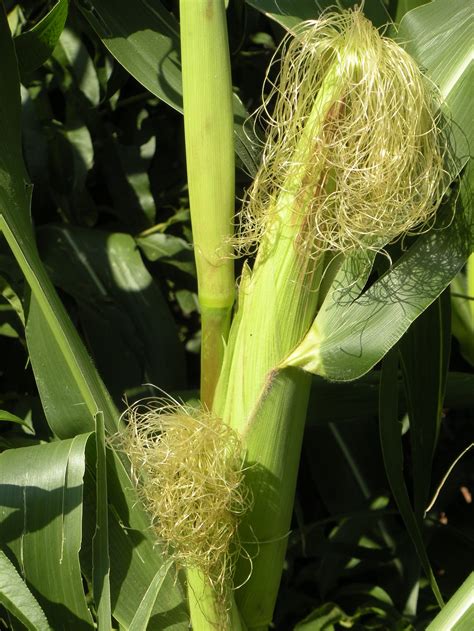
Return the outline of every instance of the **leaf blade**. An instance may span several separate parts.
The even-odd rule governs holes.
[[[0,550],[0,603],[31,631],[50,631],[50,627],[43,611],[31,592],[16,570],[14,566],[2,550]]]

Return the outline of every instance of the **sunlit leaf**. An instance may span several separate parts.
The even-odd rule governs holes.
[[[85,448],[90,435],[84,434],[72,439],[49,444],[8,450],[0,454],[0,540],[16,558],[17,564],[29,587],[40,603],[53,629],[92,629],[92,619],[88,609],[82,585],[82,577],[79,559],[82,537],[82,507],[83,479],[85,467]]]
[[[50,631],[50,627],[43,611],[35,598],[7,556],[0,549],[0,604],[2,605],[31,631]]]

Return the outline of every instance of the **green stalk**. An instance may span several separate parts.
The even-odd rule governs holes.
[[[230,239],[233,229],[235,174],[233,132],[232,86],[224,0],[180,0],[180,14],[184,117],[187,172],[202,328],[201,351],[201,401],[205,407],[211,407],[224,356],[224,345],[228,337],[231,311],[234,300],[234,272]],[[209,581],[199,570],[187,568],[188,598],[192,624],[194,631],[226,628],[227,612],[223,610]],[[233,603],[231,629],[241,631],[240,618]]]
[[[325,78],[303,132],[294,151],[291,169],[273,210],[274,219],[265,234],[252,273],[246,268],[242,278],[239,295],[239,310],[233,325],[220,382],[216,391],[214,411],[240,433],[246,450],[246,461],[249,468],[246,479],[254,495],[254,508],[244,520],[241,530],[241,538],[253,564],[244,558],[238,563],[236,583],[245,583],[235,594],[239,610],[250,631],[265,630],[271,622],[282,571],[292,511],[310,384],[309,376],[292,368],[278,372],[274,369],[303,337],[315,317],[324,256],[316,260],[296,251],[295,242],[305,219],[304,204],[301,194],[305,176],[305,162],[315,150],[314,144],[341,91],[335,64]],[[325,176],[321,168],[321,179]]]
[[[202,320],[201,378],[201,399],[204,405],[211,408],[215,387],[219,376],[230,323],[230,315],[234,299],[234,272],[230,238],[233,228],[234,200],[234,169],[232,87],[224,0],[180,0],[181,45],[186,156],[191,216],[198,280],[198,291]]]

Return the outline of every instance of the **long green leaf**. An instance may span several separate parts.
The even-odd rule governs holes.
[[[43,64],[49,57],[52,53],[58,41],[64,27],[68,14],[69,3],[68,0],[59,0],[44,17],[32,28],[16,37],[14,41],[21,76],[24,79]]]
[[[406,49],[426,71],[430,78],[439,88],[444,101],[444,110],[448,120],[452,121],[452,131],[454,139],[454,148],[456,155],[461,162],[465,162],[474,145],[474,127],[471,114],[472,88],[474,81],[474,65],[472,55],[472,38],[473,18],[472,5],[464,0],[436,0],[407,13],[402,19],[397,39],[401,41]]]
[[[461,206],[448,228],[433,231],[420,237],[392,268],[350,305],[337,286],[331,289],[338,297],[323,305],[308,334],[300,345],[283,364],[296,366],[333,380],[349,380],[358,378],[370,370],[402,336],[411,324],[437,297],[447,286],[462,266],[470,250],[470,220]]]
[[[84,434],[71,439],[37,446],[6,450],[0,456],[0,541],[10,549],[28,585],[42,606],[53,628],[59,631],[73,629],[80,631],[92,629],[92,619],[87,606],[83,588],[79,555],[82,539],[82,511],[83,479],[85,467],[85,450],[90,434]]]
[[[13,414],[9,412],[4,410],[0,410],[0,421],[4,421],[18,424],[23,425],[28,428],[28,423],[24,421],[24,420]]]
[[[178,331],[164,296],[143,263],[133,238],[126,234],[57,226],[48,226],[38,231],[38,245],[45,264],[50,270],[53,282],[64,291],[73,296],[78,304],[81,324],[89,343],[97,366],[116,401],[121,401],[127,389],[137,387],[144,383],[152,383],[167,391],[182,388],[185,382],[185,360],[183,347],[178,337]]]
[[[4,552],[0,550],[0,604],[2,605],[31,631],[50,631],[51,627],[49,625],[45,615],[38,602],[16,570],[14,566]]]
[[[474,625],[474,572],[471,572],[463,583],[436,617],[427,627],[427,631],[447,631],[448,629],[454,631],[470,631]]]
[[[49,422],[57,435],[65,437],[93,429],[93,415],[99,410],[104,411],[107,427],[112,430],[117,427],[116,412],[94,367],[82,343],[54,289],[41,261],[35,243],[29,214],[31,195],[31,189],[22,156],[21,141],[19,75],[14,49],[3,5],[0,11],[0,57],[2,61],[2,72],[0,76],[0,94],[4,95],[0,101],[0,136],[2,140],[2,150],[0,154],[0,227],[32,291],[29,319],[34,312],[40,320],[43,330],[49,332],[43,342],[48,346],[50,336],[61,357],[70,377],[69,383],[64,385],[77,391],[78,397],[73,397],[75,405],[85,405],[89,414],[75,414],[74,423],[69,424],[56,417]],[[41,363],[47,363],[49,353],[46,348],[45,357],[31,355],[32,365],[39,382],[40,395],[42,394],[41,381]]]
[[[110,588],[112,615],[124,628],[128,629],[154,578],[166,562],[163,551],[157,542],[150,524],[150,519],[144,514],[143,509],[121,459],[112,448],[106,451],[107,461],[108,529],[110,565]],[[189,621],[185,603],[184,590],[179,576],[174,573],[167,573],[161,590],[155,592],[156,598],[152,604],[152,610],[149,630],[184,631],[189,628]],[[92,540],[97,524],[96,511],[98,503],[95,475],[96,462],[95,453],[92,453],[90,462],[86,472],[85,497],[85,530],[87,534],[83,543],[83,570],[89,581],[94,582],[94,569],[89,561],[93,557]]]
[[[380,389],[380,398],[379,419],[380,437],[384,462],[387,475],[392,492],[427,577],[440,607],[444,604],[426,552],[420,528],[410,502],[408,493],[403,474],[403,453],[401,435],[401,425],[398,418],[398,404],[397,385],[398,357],[397,350],[393,349],[387,355],[383,362]]]
[[[131,75],[153,94],[178,111],[182,111],[182,95],[181,72],[179,53],[179,27],[173,16],[158,2],[151,3],[145,0],[136,0],[132,3],[127,0],[75,0],[82,12],[110,52]],[[236,152],[248,171],[252,174],[256,172],[258,157],[257,150],[250,138],[251,134],[250,130],[243,131],[243,125],[248,116],[244,106],[238,97],[233,95]]]
[[[414,489],[414,508],[418,521],[421,527],[430,491],[432,460],[439,433],[448,367],[451,336],[449,294],[445,291],[411,326],[401,341],[399,348],[409,417]]]
[[[19,81],[16,60],[3,5],[0,9],[0,57],[3,61],[0,76],[0,94],[9,96],[0,98],[0,136],[3,140],[0,155],[0,225],[32,291],[26,329],[28,348],[48,422],[58,436],[72,436],[84,430],[94,430],[94,414],[103,411],[105,424],[109,432],[117,431],[117,413],[82,343],[54,289],[37,252],[29,214],[30,188],[21,153]],[[152,534],[148,531],[149,521],[144,514],[123,463],[115,455],[108,459],[109,499],[115,517],[111,520],[112,604],[114,616],[127,626],[135,614],[137,606],[162,563],[161,553],[155,549]],[[158,628],[186,629],[187,621],[182,588],[169,579],[154,607],[153,617],[158,619]],[[88,519],[92,521],[91,533],[95,528],[95,492],[94,499],[88,506]],[[63,595],[59,593],[53,600],[57,603],[64,603]],[[83,598],[82,582],[75,592]],[[48,550],[48,546],[41,541],[33,544]],[[51,561],[50,575],[55,573],[55,562]],[[44,514],[44,510],[37,508],[38,516]],[[55,611],[61,611],[62,604],[58,604]],[[73,623],[68,628],[80,629]]]
[[[108,515],[107,469],[104,423],[103,414],[98,412],[95,418],[96,430],[95,434],[96,450],[96,495],[97,499],[96,510],[96,529],[93,540],[93,585],[94,599],[97,610],[98,626],[98,631],[111,631],[110,573],[109,538]]]
[[[296,2],[293,0],[245,0],[248,4],[277,22],[286,29],[290,31],[301,22],[304,20],[313,20],[317,19],[322,11],[329,8],[334,8],[336,4],[333,0],[299,0]],[[377,26],[381,26],[391,21],[391,16],[384,0],[373,0],[363,5],[363,10],[367,17]],[[353,8],[354,4],[353,0],[339,0],[336,5],[342,8],[349,9]]]
[[[130,625],[128,631],[146,631],[148,626],[153,607],[156,600],[157,596],[161,589],[168,572],[172,564],[172,561],[166,561],[156,574],[142,600]]]

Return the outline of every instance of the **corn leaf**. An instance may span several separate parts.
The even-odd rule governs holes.
[[[349,304],[337,286],[332,287],[333,297],[326,307],[324,303],[308,334],[301,344],[285,361],[285,365],[293,365],[336,381],[356,379],[369,371],[401,337],[412,323],[437,297],[447,286],[465,262],[471,247],[471,220],[460,203],[454,221],[447,227],[421,236],[393,267],[355,300]]]
[[[68,14],[69,4],[68,0],[59,0],[42,19],[29,30],[18,35],[14,41],[19,67],[21,77],[24,79],[42,65],[51,55],[58,41],[64,27]]]
[[[403,456],[401,426],[398,416],[397,389],[398,354],[396,349],[392,349],[387,355],[383,362],[380,389],[379,425],[382,450],[385,467],[387,475],[393,495],[414,545],[415,549],[439,606],[442,607],[444,603],[426,552],[420,527],[411,505],[403,473]]]
[[[141,0],[131,3],[126,0],[75,0],[84,15],[110,52],[125,69],[149,91],[175,109],[182,112],[182,96],[181,71],[179,53],[179,27],[173,16],[158,2],[151,3]],[[243,125],[248,115],[240,99],[234,94],[233,102],[234,114],[235,149],[245,168],[253,175],[256,171],[258,164],[258,155],[248,129],[244,132]]]
[[[11,413],[7,411],[3,410],[0,409],[0,421],[4,421],[14,423],[28,427],[28,423],[14,414]]]
[[[470,631],[474,621],[474,600],[473,596],[474,590],[474,572],[471,572],[445,606],[428,626],[426,631],[443,631],[450,629],[453,631]]]
[[[128,629],[143,601],[150,599],[151,594],[148,589],[157,574],[167,563],[151,529],[149,519],[144,513],[131,481],[120,458],[114,450],[107,450],[106,455],[107,466],[108,528],[110,566],[110,592],[112,615],[124,628]],[[189,620],[184,602],[185,598],[181,581],[177,580],[174,573],[167,573],[163,570],[165,574],[162,589],[156,589],[150,616],[150,630],[185,631],[188,627]],[[100,560],[96,551],[95,558],[102,566],[90,565],[94,553],[92,540],[98,525],[98,518],[95,513],[99,503],[97,495],[98,486],[95,477],[95,461],[92,466],[88,464],[86,472],[84,502],[84,528],[87,535],[83,542],[82,550],[83,572],[92,584],[100,574],[100,567],[106,567],[106,562]]]
[[[9,97],[0,99],[0,136],[3,142],[0,157],[0,227],[32,290],[26,328],[27,344],[38,387],[48,422],[57,436],[68,437],[94,429],[94,415],[99,411],[103,412],[105,425],[109,433],[117,430],[117,413],[80,339],[54,289],[38,254],[29,214],[29,207],[31,191],[21,153],[19,80],[14,50],[3,6],[0,10],[0,57],[3,63],[0,78],[0,93]],[[112,570],[111,583],[113,615],[126,627],[130,623],[143,596],[162,563],[162,558],[154,543],[147,518],[144,514],[124,465],[113,453],[108,460],[108,492],[113,518],[109,512]],[[157,600],[152,614],[158,618],[158,628],[184,629],[188,623],[180,584],[169,579]],[[88,504],[87,517],[88,531],[93,533],[96,527],[95,498]],[[43,476],[52,475],[57,468],[55,457],[47,457],[41,463]],[[81,580],[75,587],[76,609],[80,609],[85,598]],[[46,554],[48,547],[42,540],[32,542],[32,546]],[[9,461],[0,471],[14,474]],[[39,520],[46,512],[39,504],[36,510]],[[25,468],[23,458],[21,464],[23,474],[27,476],[32,467]],[[80,629],[75,620],[67,628]],[[65,602],[59,593],[54,602]],[[62,629],[60,621],[54,628]],[[44,578],[35,565],[37,574]],[[52,565],[60,563],[57,557]],[[94,477],[91,483],[95,489]]]
[[[8,97],[2,97],[0,104],[0,136],[3,142],[0,157],[0,227],[32,291],[29,320],[35,312],[41,320],[39,325],[47,335],[44,341],[51,339],[52,346],[62,356],[66,374],[70,375],[69,386],[76,391],[75,404],[84,404],[89,413],[76,416],[73,424],[69,425],[56,416],[51,424],[53,430],[60,436],[66,437],[93,429],[93,415],[99,408],[105,412],[107,427],[116,428],[116,413],[94,368],[51,283],[38,254],[29,214],[31,195],[31,189],[22,156],[21,141],[19,76],[15,53],[3,5],[0,9],[0,56],[2,60],[2,72],[0,76],[0,93]],[[46,363],[50,351],[45,348],[46,352],[43,358],[31,354],[33,368],[38,376],[38,362]],[[56,365],[54,370],[61,370],[61,365]],[[42,390],[40,378],[39,384],[40,394]]]
[[[172,564],[172,561],[166,561],[157,572],[143,598],[129,627],[129,631],[146,631],[156,598],[162,587],[168,572]]]
[[[404,47],[426,71],[430,78],[439,88],[444,101],[444,110],[448,121],[452,121],[452,129],[454,149],[461,164],[465,163],[474,145],[474,128],[471,115],[472,87],[474,80],[474,63],[472,57],[472,35],[473,19],[472,6],[463,0],[452,0],[448,2],[441,0],[435,0],[406,14],[401,21],[397,39],[403,43]]]
[[[334,0],[300,0],[296,2],[293,0],[246,0],[247,4],[253,7],[275,21],[289,31],[290,31],[303,20],[312,20],[317,19],[321,12],[329,8],[334,8],[335,4]],[[391,20],[392,17],[383,0],[373,0],[369,3],[366,3],[363,7],[364,14],[377,26],[382,26]],[[343,9],[352,9],[354,5],[353,0],[339,0],[336,5]]]
[[[396,7],[395,22],[398,23],[406,13],[427,3],[431,0],[397,0]]]
[[[82,326],[91,348],[99,371],[116,401],[121,401],[126,390],[137,387],[144,383],[153,383],[167,391],[184,387],[185,363],[184,353],[172,315],[161,291],[144,265],[133,238],[126,234],[59,226],[47,226],[38,232],[38,244],[43,260],[50,271],[53,282],[77,301]]]
[[[4,552],[0,550],[0,603],[28,629],[31,631],[50,631],[51,627],[49,625],[45,615],[39,604],[19,574],[14,566]]]
[[[444,292],[410,327],[402,339],[399,346],[410,427],[411,452],[412,458],[414,511],[421,526],[430,494],[432,461],[439,433],[447,377],[451,337],[449,292]]]
[[[83,434],[74,438],[49,444],[8,450],[0,454],[0,519],[1,529],[0,540],[16,558],[17,566],[45,612],[53,629],[92,629],[92,619],[88,609],[83,589],[79,554],[82,538],[82,513],[83,479],[85,467],[85,450],[90,434]]]
[[[95,434],[96,452],[96,528],[93,540],[93,587],[94,599],[97,610],[98,628],[102,631],[111,631],[110,570],[108,514],[107,469],[104,423],[103,414],[99,411],[95,417],[96,430]]]

